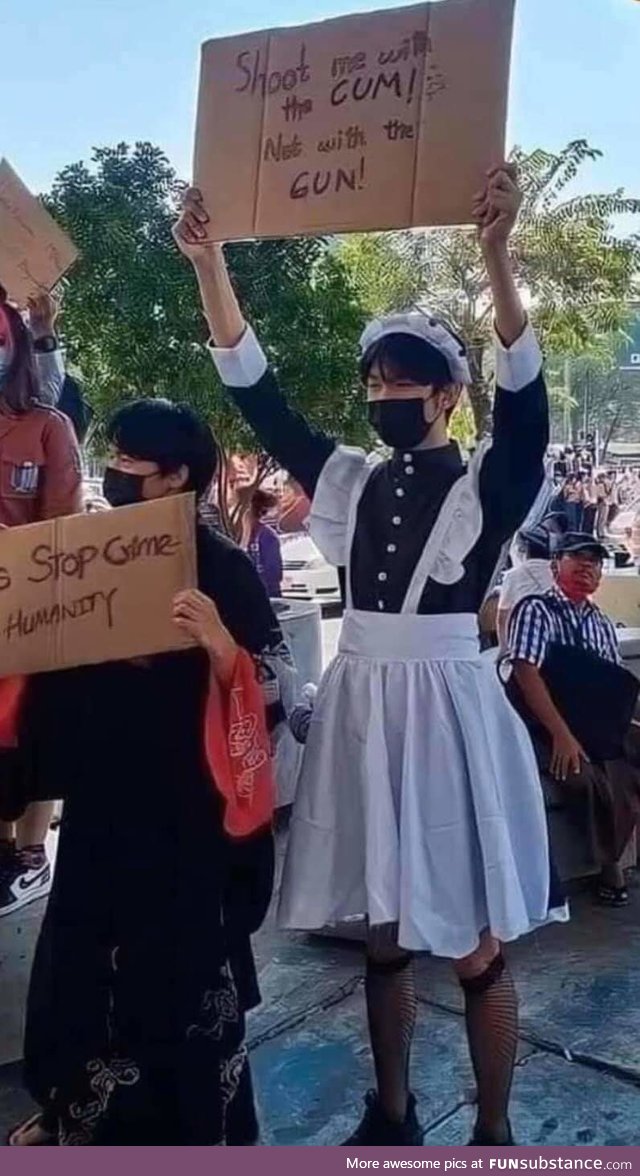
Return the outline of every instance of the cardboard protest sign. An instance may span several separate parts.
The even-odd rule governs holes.
[[[42,288],[50,291],[78,258],[78,250],[41,203],[27,189],[6,160],[0,162],[0,283],[4,286],[12,300],[22,307],[26,305],[28,297]]]
[[[211,239],[220,240],[468,223],[473,194],[483,186],[487,169],[503,159],[514,0],[445,0],[407,8],[348,17],[311,25],[209,41],[203,45],[193,181],[201,189],[211,218]]]
[[[131,658],[182,648],[191,644],[172,621],[172,602],[176,592],[196,585],[195,512],[193,495],[183,495],[110,511],[81,515],[0,531],[0,677]]]

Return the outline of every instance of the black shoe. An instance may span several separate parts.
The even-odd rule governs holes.
[[[372,1146],[423,1146],[423,1132],[418,1120],[416,1110],[416,1098],[411,1094],[409,1095],[406,1115],[402,1123],[390,1120],[380,1106],[376,1092],[370,1090],[365,1097],[365,1112],[360,1124],[353,1134],[341,1146],[367,1145]]]
[[[512,1132],[511,1125],[508,1123],[508,1138],[503,1142],[498,1142],[477,1126],[468,1146],[491,1146],[495,1147],[510,1146],[515,1146],[515,1143]]]
[[[251,1072],[249,1062],[246,1061],[235,1095],[227,1108],[226,1117],[226,1146],[257,1146],[260,1142],[260,1131],[256,1113]]]

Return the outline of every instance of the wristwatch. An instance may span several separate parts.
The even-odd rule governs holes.
[[[58,349],[58,342],[55,335],[46,335],[34,340],[34,351],[41,353],[52,353]]]

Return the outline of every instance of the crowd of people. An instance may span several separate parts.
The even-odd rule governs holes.
[[[256,1144],[259,1134],[244,1034],[246,1013],[261,1000],[250,939],[264,919],[273,888],[273,749],[288,716],[305,747],[279,898],[279,925],[311,932],[359,915],[366,920],[365,995],[375,1082],[347,1145],[419,1145],[423,1136],[409,1069],[417,1010],[414,968],[418,952],[446,958],[460,984],[478,1097],[473,1145],[513,1145],[509,1106],[518,1039],[518,1004],[504,945],[569,914],[549,843],[543,777],[580,795],[588,813],[601,899],[615,906],[627,900],[619,859],[640,815],[640,760],[633,719],[638,687],[620,664],[616,631],[593,603],[605,552],[577,514],[560,509],[521,535],[525,585],[512,582],[497,605],[496,637],[511,669],[505,689],[492,650],[480,653],[477,624],[499,560],[539,497],[549,440],[548,405],[540,351],[513,278],[507,243],[521,202],[514,170],[506,163],[490,172],[472,210],[494,301],[496,364],[494,431],[465,465],[449,424],[470,374],[465,343],[440,319],[414,309],[375,319],[362,336],[360,371],[370,426],[391,456],[348,448],[309,426],[292,408],[234,293],[221,246],[209,242],[207,211],[198,192],[189,191],[173,236],[195,271],[219,377],[265,451],[296,480],[311,501],[310,533],[324,557],[342,571],[346,604],[337,656],[314,691],[294,709],[293,667],[269,599],[281,577],[263,495],[252,500],[238,547],[218,531],[206,509],[216,465],[216,443],[205,423],[181,404],[152,399],[127,404],[110,423],[104,497],[113,509],[193,490],[197,499],[198,589],[176,596],[173,619],[195,642],[191,651],[0,681],[0,813],[5,819],[0,864],[0,913],[9,913],[50,885],[44,840],[53,799],[64,804],[54,880],[36,952],[27,1004],[24,1080],[38,1110],[9,1134],[9,1145]],[[3,298],[0,308],[0,521],[8,527],[81,509],[80,456],[74,428],[57,407],[64,377],[51,303],[32,306],[30,324]],[[243,690],[258,755],[251,790],[233,773],[231,697]],[[608,726],[574,705],[586,661],[615,721]]]
[[[554,457],[552,468],[555,491],[554,508],[566,516],[568,524],[572,530],[594,535],[601,541],[606,538],[610,528],[621,511],[640,503],[640,468],[601,468],[596,465],[595,450],[591,448],[565,447]]]

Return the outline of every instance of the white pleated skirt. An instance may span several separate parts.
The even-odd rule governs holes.
[[[338,654],[323,678],[313,712],[293,814],[278,917],[283,927],[312,930],[364,915],[372,925],[398,922],[401,947],[459,959],[474,951],[484,930],[506,943],[552,919],[567,919],[565,906],[550,911],[550,871],[546,818],[535,758],[525,727],[506,700],[493,661],[479,656],[476,616],[459,614],[447,616],[383,615],[354,611],[345,613]]]

